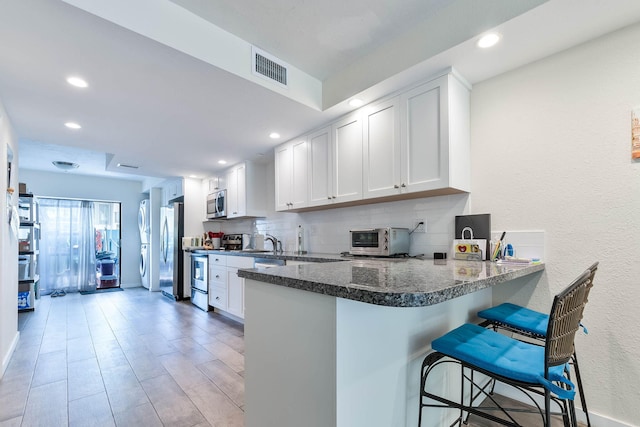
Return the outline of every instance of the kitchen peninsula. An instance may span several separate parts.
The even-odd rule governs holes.
[[[245,386],[246,391],[245,426],[252,427],[337,426],[341,427],[388,426],[416,426],[417,416],[420,363],[429,350],[432,339],[474,318],[477,311],[492,304],[492,287],[498,285],[521,287],[537,283],[545,265],[501,265],[489,262],[449,261],[410,259],[388,260],[357,259],[352,261],[279,267],[267,269],[240,270],[238,276],[245,278],[245,341],[246,345]],[[443,387],[454,389],[458,384],[444,378]],[[432,420],[434,427],[440,425],[440,420]]]

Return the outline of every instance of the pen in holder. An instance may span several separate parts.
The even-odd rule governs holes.
[[[497,261],[497,260],[502,258],[502,241],[500,240],[492,240],[491,243],[491,256],[490,260],[493,261]]]

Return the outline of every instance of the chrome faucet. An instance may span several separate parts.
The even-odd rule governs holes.
[[[274,253],[276,253],[283,252],[282,247],[282,242],[272,235],[268,234],[267,233],[265,239],[271,242],[272,244]]]

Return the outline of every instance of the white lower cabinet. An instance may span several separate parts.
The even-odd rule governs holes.
[[[223,256],[217,255],[209,255],[209,305],[229,313],[240,318],[244,318],[244,279],[237,276],[238,269],[243,268],[253,268],[254,260],[252,257],[233,256]]]

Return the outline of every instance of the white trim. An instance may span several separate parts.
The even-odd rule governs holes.
[[[638,424],[630,424],[601,415],[590,411],[589,415],[592,426],[605,427],[640,427]],[[512,387],[499,383],[497,383],[495,387],[495,393],[515,400],[526,404],[530,404],[530,402],[523,399],[522,393],[515,391]],[[576,394],[576,415],[579,422],[586,424],[586,417],[579,405],[579,398]],[[544,400],[536,395],[536,400],[542,407],[544,404]],[[587,399],[587,406],[589,401]]]
[[[16,331],[16,333],[9,348],[7,353],[3,359],[2,364],[2,368],[0,372],[0,379],[2,379],[10,362],[18,343],[20,335],[20,331]]]

